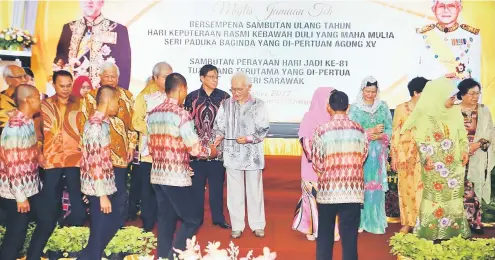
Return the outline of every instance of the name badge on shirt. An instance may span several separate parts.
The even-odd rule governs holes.
[[[109,44],[116,44],[117,40],[117,33],[115,32],[103,32],[95,35],[95,39],[99,42]]]
[[[458,46],[465,45],[467,43],[466,39],[460,38],[458,39],[452,39],[451,42],[452,40],[452,45],[454,46]]]

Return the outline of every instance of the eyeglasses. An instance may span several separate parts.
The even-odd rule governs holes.
[[[466,95],[473,96],[477,96],[481,95],[481,92],[469,92],[467,93],[466,94]]]
[[[29,75],[25,74],[24,75],[16,76],[7,76],[8,78],[21,79],[28,79],[29,77]]]
[[[212,80],[217,80],[221,77],[220,76],[206,75],[208,76],[204,76]]]
[[[235,93],[241,93],[245,90],[243,89],[234,89],[232,88],[231,87],[230,92]]]

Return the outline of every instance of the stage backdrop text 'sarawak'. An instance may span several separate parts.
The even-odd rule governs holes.
[[[458,81],[471,76],[483,84],[483,101],[495,114],[495,30],[495,1],[462,1],[462,8],[457,6],[454,1],[440,1],[436,9],[432,9],[434,1],[177,1],[91,1],[90,5],[77,1],[39,1],[35,34],[40,43],[33,48],[33,66],[38,86],[43,90],[53,69],[68,68],[76,75],[88,75],[94,85],[98,85],[98,65],[104,61],[116,62],[120,69],[119,83],[136,95],[142,90],[154,64],[160,61],[168,61],[175,71],[181,73],[187,78],[190,91],[200,87],[199,68],[208,63],[219,67],[219,89],[230,90],[230,74],[242,70],[251,76],[253,85],[252,92],[268,104],[271,122],[298,123],[308,108],[314,90],[321,86],[330,86],[345,91],[353,101],[358,93],[361,80],[370,74],[379,80],[380,96],[392,108],[409,98],[406,85],[409,80],[418,75],[432,78],[446,75]],[[266,154],[298,155],[301,151],[297,140],[270,138],[265,144]],[[438,20],[446,19],[444,13],[449,13],[452,21],[458,24],[449,30],[436,25]],[[91,23],[82,17],[93,15],[100,10],[101,14]]]

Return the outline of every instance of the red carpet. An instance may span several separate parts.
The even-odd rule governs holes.
[[[255,256],[260,255],[264,246],[269,247],[272,252],[277,252],[277,259],[284,260],[302,259],[307,260],[315,259],[315,242],[307,241],[304,235],[291,229],[294,210],[300,196],[300,157],[266,157],[266,168],[264,172],[264,183],[265,205],[267,225],[265,230],[266,238],[257,238],[251,232],[246,221],[246,229],[241,238],[233,240],[230,237],[230,230],[225,230],[211,225],[211,218],[209,211],[208,199],[206,199],[205,219],[204,224],[196,236],[203,250],[209,241],[221,241],[221,248],[226,248],[231,240],[240,248],[241,256],[245,256],[248,250],[253,250]],[[397,259],[389,254],[388,239],[401,228],[399,224],[389,224],[386,235],[376,235],[365,233],[359,234],[359,260],[378,260]],[[341,242],[336,242],[334,248],[334,259],[341,259]],[[489,229],[484,237],[495,237],[495,229]],[[225,215],[228,220],[228,212],[225,205]]]

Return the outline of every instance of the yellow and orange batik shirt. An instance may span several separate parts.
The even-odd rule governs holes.
[[[82,154],[80,145],[82,129],[84,120],[83,114],[80,110],[81,104],[81,99],[76,97],[70,97],[67,104],[62,104],[59,100],[56,95],[42,101],[41,109],[43,138],[43,154],[45,158],[44,165],[44,169],[75,167],[79,167]]]
[[[137,134],[132,125],[132,119],[134,102],[132,94],[127,90],[117,86],[119,93],[119,106],[117,115],[109,118],[110,122],[110,136],[111,140],[110,145],[112,151],[111,155],[113,166],[119,168],[127,168],[129,164],[127,160],[127,153],[129,149],[135,149],[137,144]],[[86,120],[96,111],[96,96],[98,89],[94,89],[85,96],[81,109]]]

